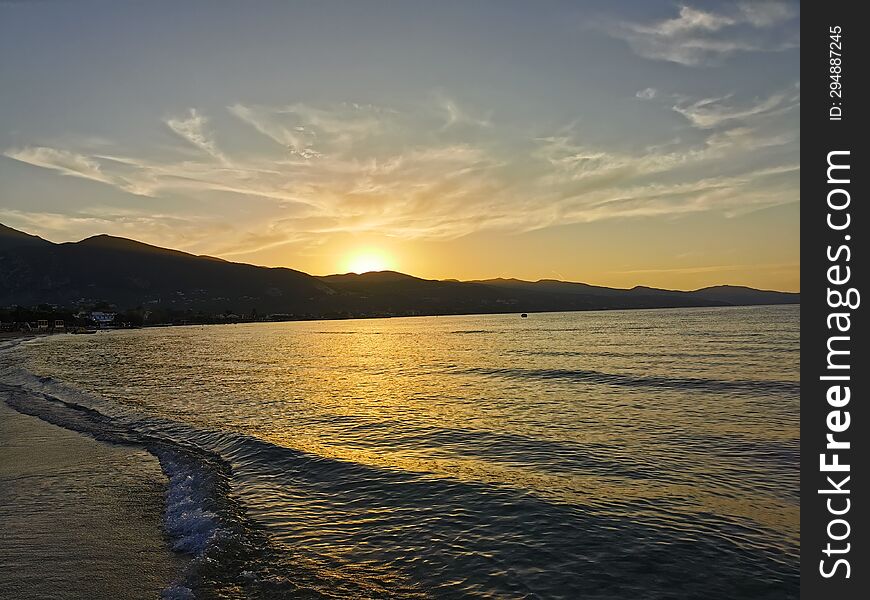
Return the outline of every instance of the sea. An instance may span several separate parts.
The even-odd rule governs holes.
[[[137,444],[156,456],[165,475],[163,526],[172,551],[189,557],[182,574],[163,589],[164,598],[471,598],[580,599],[797,598],[799,585],[799,305],[640,310],[425,317],[190,326],[103,331],[93,335],[58,335],[6,343],[0,352],[0,379],[11,407],[110,444]]]

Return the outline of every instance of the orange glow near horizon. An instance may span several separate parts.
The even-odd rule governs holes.
[[[367,249],[353,253],[345,262],[345,271],[360,274],[368,272],[390,270],[392,262],[385,254],[379,251]]]

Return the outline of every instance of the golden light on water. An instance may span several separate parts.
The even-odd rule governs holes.
[[[346,263],[346,271],[360,274],[368,272],[388,270],[392,268],[392,261],[382,252],[375,250],[366,250],[352,254],[348,259]]]
[[[597,311],[541,314],[523,321],[516,314],[256,323],[207,328],[173,327],[38,339],[19,350],[27,369],[59,381],[73,381],[90,395],[114,399],[168,424],[166,439],[201,444],[222,432],[218,442],[246,477],[240,495],[278,542],[275,563],[286,569],[285,543],[305,539],[328,564],[355,565],[360,547],[371,544],[371,552],[424,552],[419,539],[459,560],[480,556],[481,548],[513,556],[516,540],[525,540],[528,513],[536,520],[535,541],[570,556],[587,556],[589,538],[596,544],[631,544],[634,538],[679,548],[668,536],[692,536],[702,548],[719,543],[736,556],[796,556],[800,546],[799,477],[793,461],[799,450],[799,425],[794,408],[799,398],[799,311],[795,306],[661,311]],[[335,254],[340,266],[366,266],[409,255],[387,246],[357,244]],[[355,569],[349,572],[376,590],[409,585],[385,560],[383,570]],[[712,526],[720,521],[751,524],[740,534],[719,542]],[[109,372],[99,366],[117,355],[127,359]],[[490,537],[462,538],[470,523]],[[697,545],[681,558],[692,566]],[[601,525],[587,517],[587,509],[600,513]],[[345,573],[329,567],[329,582]],[[767,348],[762,358],[753,358],[754,347]],[[741,360],[742,376],[734,376],[735,360]]]

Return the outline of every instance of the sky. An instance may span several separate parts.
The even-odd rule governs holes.
[[[550,278],[621,287],[644,285],[680,289],[726,284],[799,291],[799,6],[797,2],[545,1],[178,1],[0,0],[0,222],[59,243],[105,233],[240,262],[293,268],[316,274],[387,268],[433,279]]]

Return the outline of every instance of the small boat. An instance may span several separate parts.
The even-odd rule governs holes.
[[[522,313],[521,316],[521,318],[528,318],[528,314],[526,313]]]

